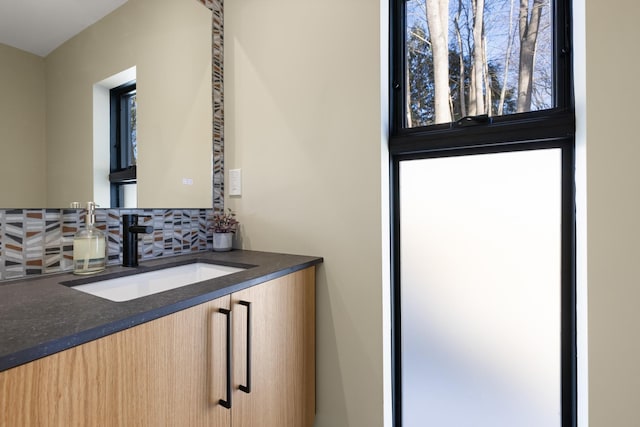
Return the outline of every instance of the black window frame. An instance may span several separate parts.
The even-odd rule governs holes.
[[[111,208],[124,207],[124,193],[123,186],[133,184],[137,182],[137,168],[135,164],[132,164],[131,154],[132,150],[132,143],[127,124],[130,119],[129,98],[137,92],[136,80],[132,80],[110,90],[110,171],[109,180],[111,184]]]
[[[554,65],[554,97],[556,108],[493,117],[490,123],[477,126],[473,134],[468,137],[463,136],[472,128],[451,123],[409,128],[404,127],[405,107],[404,97],[406,92],[405,67],[406,21],[404,5],[407,0],[390,0],[390,90],[389,94],[390,104],[390,146],[392,152],[405,151],[415,144],[436,148],[440,147],[453,148],[458,146],[481,145],[502,139],[499,135],[505,135],[514,140],[526,142],[532,140],[529,132],[535,132],[535,139],[552,138],[560,136],[573,136],[575,127],[573,93],[571,36],[571,0],[554,0],[553,23],[554,27],[559,30],[554,33],[553,47]],[[495,133],[494,137],[477,141],[478,134],[483,133],[482,128]],[[551,129],[538,130],[541,122],[545,122]],[[448,142],[436,142],[444,136]]]
[[[575,427],[577,423],[577,348],[576,327],[575,144],[575,116],[572,73],[571,0],[555,0],[552,13],[555,32],[553,45],[554,67],[554,93],[555,107],[550,109],[493,117],[491,121],[465,127],[456,122],[411,128],[405,128],[405,36],[406,20],[404,7],[407,0],[390,0],[389,77],[389,124],[391,243],[392,386],[393,422],[394,427],[402,427],[402,392],[400,279],[399,166],[401,161],[431,157],[465,155],[551,148],[560,148],[562,152],[562,170],[561,337],[562,403],[561,426]]]

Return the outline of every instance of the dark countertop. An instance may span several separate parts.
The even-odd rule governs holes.
[[[79,276],[68,273],[45,275],[21,280],[0,282],[0,371],[8,369],[184,309],[320,263],[323,258],[317,257],[239,250],[234,250],[229,252],[202,252],[141,262],[138,268],[114,266],[101,273],[89,276]],[[72,281],[77,284],[138,273],[194,261],[202,261],[248,268],[239,272],[124,302],[115,302],[72,289],[60,283]]]

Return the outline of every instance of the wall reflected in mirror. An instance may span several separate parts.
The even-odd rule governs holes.
[[[196,0],[128,0],[126,3],[43,57],[0,43],[0,191],[0,208],[67,208],[72,202],[94,200],[104,208],[112,205],[109,197],[110,147],[110,123],[109,90],[121,84],[133,69],[137,86],[137,208],[207,208],[212,206],[213,159],[212,132],[211,11]]]

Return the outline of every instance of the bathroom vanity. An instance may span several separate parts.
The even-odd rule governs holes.
[[[312,427],[315,410],[315,270],[322,258],[247,251],[233,251],[226,253],[201,253],[142,263],[139,272],[197,261],[245,268],[238,272],[123,302],[113,302],[69,287],[78,279],[68,273],[0,285],[0,426],[211,426]],[[112,266],[100,277],[107,278],[130,274],[133,269]]]

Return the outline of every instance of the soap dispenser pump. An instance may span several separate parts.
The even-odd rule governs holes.
[[[106,268],[106,235],[95,226],[95,210],[96,204],[93,202],[87,202],[86,225],[84,229],[75,234],[73,244],[73,256],[74,274],[78,274],[82,275],[96,273],[102,271]]]

